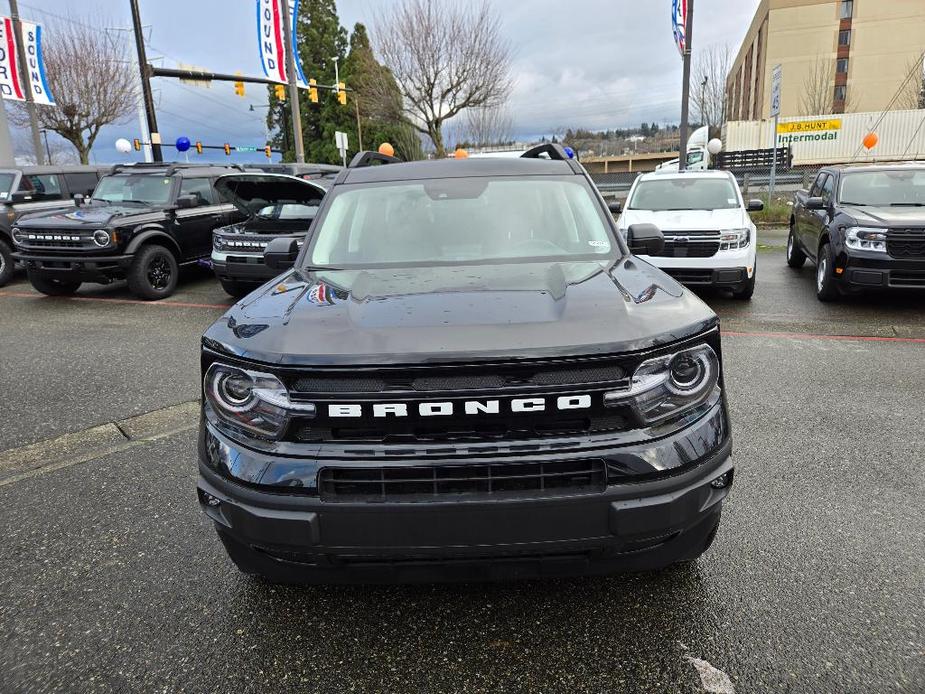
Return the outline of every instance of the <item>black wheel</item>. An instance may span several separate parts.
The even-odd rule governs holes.
[[[153,244],[144,246],[138,251],[131,266],[128,271],[127,278],[129,289],[134,295],[147,300],[156,300],[168,297],[173,293],[177,285],[179,268],[175,257],[168,249],[162,246]]]
[[[825,242],[820,248],[818,253],[817,260],[816,281],[817,297],[820,301],[827,302],[833,301],[839,298],[840,294],[836,281],[834,272],[835,266],[835,259],[833,250],[829,242]]]
[[[38,291],[49,296],[66,296],[74,294],[81,285],[81,282],[64,280],[32,272],[28,272],[28,278],[33,287]]]
[[[0,287],[6,285],[12,278],[14,270],[14,260],[12,257],[12,252],[10,247],[5,240],[0,239]]]
[[[795,240],[793,223],[791,223],[787,243],[786,257],[788,266],[792,268],[802,268],[806,260],[806,256],[798,247]]]
[[[220,279],[221,286],[226,293],[235,298],[242,298],[248,294],[260,285],[243,283],[232,280]]]

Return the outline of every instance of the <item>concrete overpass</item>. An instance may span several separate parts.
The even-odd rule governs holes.
[[[626,155],[600,157],[596,156],[585,156],[581,158],[581,162],[588,172],[594,174],[653,171],[660,164],[678,158],[678,152],[660,152],[656,153],[634,153]]]

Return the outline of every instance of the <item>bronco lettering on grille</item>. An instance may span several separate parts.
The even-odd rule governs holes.
[[[422,417],[435,417],[452,415],[461,413],[468,415],[501,414],[501,401],[494,399],[486,400],[427,402],[422,402],[417,405],[417,414]],[[588,409],[592,406],[591,394],[558,396],[553,403],[547,403],[547,398],[539,397],[512,399],[505,404],[511,413],[541,412],[546,410],[548,404],[558,410]],[[371,416],[379,418],[409,416],[409,405],[405,403],[378,403],[371,406]],[[328,416],[334,418],[357,418],[364,416],[364,404],[328,404]]]

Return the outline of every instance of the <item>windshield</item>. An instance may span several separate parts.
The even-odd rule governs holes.
[[[311,205],[291,203],[280,204],[264,206],[257,212],[257,216],[263,219],[286,220],[309,219],[313,219],[318,209],[317,205]]]
[[[888,206],[925,206],[925,168],[904,170],[858,171],[843,174],[839,199],[842,204],[851,205]]]
[[[464,264],[593,259],[609,256],[617,249],[594,194],[582,177],[545,176],[525,178],[460,178],[345,187],[333,199],[313,240],[308,262],[313,266],[356,267],[414,264]]]
[[[15,174],[11,173],[0,173],[0,200],[5,200],[9,198],[12,186],[15,179]]]
[[[141,174],[104,176],[99,182],[93,194],[93,199],[102,200],[110,202],[135,202],[153,205],[166,205],[170,201],[173,178],[169,177]]]
[[[716,177],[704,178],[685,177],[679,178],[652,179],[639,182],[626,208],[653,211],[706,209],[707,210],[736,208],[740,206],[737,191],[731,180],[725,177],[721,178]]]

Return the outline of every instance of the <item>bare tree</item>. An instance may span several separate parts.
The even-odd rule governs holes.
[[[56,102],[56,106],[38,106],[39,123],[42,128],[55,132],[74,146],[82,163],[89,163],[89,153],[102,127],[120,121],[134,109],[136,104],[136,76],[125,45],[101,31],[95,30],[90,25],[103,26],[100,22],[83,22],[70,22],[52,25],[47,32],[47,45],[42,46],[50,91]],[[25,127],[28,123],[28,115],[22,104],[16,103],[11,110],[11,119],[16,126]]]
[[[729,46],[725,44],[714,44],[697,53],[691,83],[691,99],[700,116],[701,123],[710,126],[711,131],[723,125],[726,118],[726,80],[730,69],[731,57]]]
[[[834,68],[831,59],[819,55],[805,72],[800,102],[802,115],[817,115],[831,113],[833,104],[834,91]]]
[[[466,130],[466,139],[475,146],[487,147],[509,144],[513,139],[513,120],[507,109],[502,106],[485,106],[469,109],[466,113],[467,119]]]
[[[61,165],[80,163],[78,155],[71,145],[59,137],[46,137],[48,141],[43,137],[42,146],[46,153],[46,160],[48,164]],[[34,151],[31,136],[27,129],[19,129],[15,134],[13,140],[13,148],[16,161],[23,165],[35,165],[37,162]]]
[[[384,63],[394,76],[403,97],[404,119],[433,142],[437,158],[445,156],[443,124],[468,108],[499,105],[504,102],[512,86],[510,74],[511,48],[502,36],[500,19],[492,10],[488,0],[483,0],[480,4],[461,2],[449,4],[431,0],[401,0],[377,16],[374,42]]]
[[[925,109],[925,66],[923,62],[924,54],[915,60],[908,60],[903,74],[909,76],[897,101],[896,108],[903,110]]]

